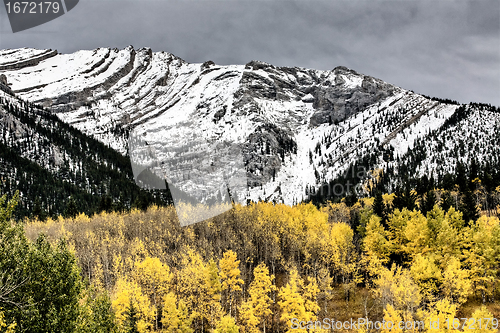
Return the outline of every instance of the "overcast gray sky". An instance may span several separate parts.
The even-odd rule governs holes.
[[[200,62],[211,60],[219,64],[244,64],[251,60],[262,60],[278,66],[296,66],[327,70],[342,65],[416,92],[438,97],[455,99],[464,103],[472,101],[490,103],[500,106],[500,0],[481,0],[469,1],[461,0],[337,1],[218,0],[152,1],[147,0],[127,1],[82,0],[74,9],[53,21],[26,31],[13,34],[7,19],[5,7],[0,8],[0,49],[22,47],[51,48],[63,53],[100,47],[150,47],[155,51],[168,51],[190,62]]]

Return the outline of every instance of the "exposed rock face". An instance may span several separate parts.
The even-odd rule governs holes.
[[[14,70],[21,69],[27,67],[35,66],[40,63],[40,62],[55,56],[58,54],[57,50],[52,51],[51,49],[47,50],[41,54],[18,61],[14,61],[9,63],[5,63],[0,65],[0,71],[5,70]]]
[[[29,133],[29,128],[26,126],[13,116],[5,111],[3,108],[0,108],[0,128],[2,128],[12,135],[13,140],[19,140],[28,137]]]
[[[49,161],[52,165],[56,166],[60,166],[64,164],[64,157],[62,153],[58,147],[53,147],[53,149],[51,154],[49,157]]]
[[[248,186],[253,187],[260,186],[274,179],[279,172],[286,156],[290,154],[296,154],[297,150],[297,145],[290,133],[271,124],[266,124],[258,127],[254,132],[250,134],[243,149],[244,157],[244,163],[247,169]]]
[[[272,99],[276,99],[277,95],[277,91],[278,87],[275,85],[274,81],[268,78],[259,75],[252,72],[244,72],[242,78],[240,82],[241,85],[245,85],[250,89],[248,90],[253,92],[252,97]]]
[[[204,62],[201,66],[201,68],[202,70],[210,68],[211,66],[215,66],[215,63],[212,61],[211,60]]]
[[[0,77],[0,90],[4,92],[5,92],[10,95],[14,95],[14,94],[11,88],[10,89],[10,84],[8,83],[7,78],[4,74],[1,74]]]
[[[5,85],[3,86],[8,86],[7,77],[3,74],[1,74],[0,77],[0,84]]]
[[[255,70],[262,69],[273,68],[275,67],[270,64],[266,63],[265,62],[252,60],[245,65],[245,69],[250,69]]]
[[[337,67],[332,71],[336,74],[334,83],[326,79],[314,92],[314,107],[317,111],[311,119],[311,125],[316,126],[323,123],[332,123],[341,121],[364,109],[373,104],[385,99],[394,93],[394,86],[377,79],[357,73],[344,67]],[[346,78],[353,77],[358,81],[349,85],[350,89],[346,89]]]
[[[136,52],[134,49],[130,49],[130,54],[128,62],[120,69],[111,75],[103,82],[97,85],[90,87],[86,87],[80,91],[74,91],[66,93],[51,100],[52,110],[55,112],[66,112],[74,110],[88,103],[90,98],[97,91],[106,91],[126,75],[130,73],[134,67],[134,63]],[[150,48],[148,52],[146,49],[146,54],[149,54]],[[104,68],[103,72],[107,70]]]

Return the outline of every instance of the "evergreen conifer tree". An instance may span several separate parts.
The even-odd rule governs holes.
[[[37,197],[35,200],[35,201],[32,213],[32,217],[36,217],[41,221],[45,221],[47,217],[47,215],[43,208],[42,207],[40,201],[41,200]]]
[[[387,208],[383,200],[382,193],[379,191],[377,191],[374,201],[373,206],[373,213],[380,217],[382,222],[382,224],[387,231],[387,219],[386,208]]]
[[[130,299],[130,302],[128,307],[126,311],[126,326],[125,324],[126,329],[126,333],[139,333],[137,325],[138,319],[138,315],[137,310],[133,304],[132,299]]]
[[[428,213],[427,212],[431,211],[436,203],[436,197],[434,191],[431,190],[427,192],[425,196],[422,200],[422,204],[421,211],[424,216]]]
[[[474,221],[478,219],[479,217],[479,213],[472,193],[467,187],[467,189],[464,193],[461,206],[460,209],[463,214],[464,222],[465,220],[466,225],[469,225],[471,220]]]
[[[68,218],[69,217],[73,218],[77,216],[78,214],[78,209],[76,205],[75,201],[73,197],[70,197],[70,198],[67,204],[66,208],[64,212],[64,216]]]

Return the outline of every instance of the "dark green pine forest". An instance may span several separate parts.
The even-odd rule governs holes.
[[[135,184],[129,158],[93,138],[86,135],[39,106],[13,97],[0,98],[0,194],[12,197],[18,189],[20,197],[15,213],[15,218],[32,217],[36,216],[43,220],[48,217],[65,216],[73,216],[80,212],[91,214],[105,210],[123,211],[133,207],[144,209],[152,204],[163,205],[171,203],[171,197],[168,190],[145,191]]]

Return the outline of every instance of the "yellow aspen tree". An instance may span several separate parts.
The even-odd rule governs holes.
[[[393,205],[393,202],[396,196],[396,194],[395,193],[392,193],[388,194],[382,194],[383,200],[386,205],[391,206]]]
[[[394,283],[392,287],[392,293],[394,296],[394,306],[405,316],[413,316],[416,312],[420,306],[423,298],[421,294],[420,289],[411,276],[410,271],[406,269],[397,268],[399,272],[394,274]]]
[[[195,331],[191,328],[191,323],[192,321],[188,308],[183,300],[182,299],[178,301],[178,313],[180,321],[177,333],[191,333]]]
[[[105,283],[104,272],[102,263],[102,259],[98,256],[96,259],[96,264],[94,270],[94,274],[92,282],[93,285],[99,288],[104,288]]]
[[[89,281],[92,281],[94,278],[94,261],[97,256],[95,252],[98,247],[98,240],[96,234],[92,231],[87,230],[85,233],[85,240],[79,249],[79,258],[83,269],[81,273],[86,275]]]
[[[391,251],[400,256],[405,258],[405,249],[406,239],[404,231],[407,225],[409,220],[411,220],[413,213],[404,207],[401,211],[399,209],[395,209],[393,213],[389,216],[387,224],[388,224],[389,231],[387,236],[389,241],[391,242]]]
[[[231,316],[234,302],[237,294],[239,292],[242,290],[241,286],[244,282],[240,277],[241,273],[239,267],[240,262],[237,258],[236,253],[230,250],[225,252],[219,262],[220,272],[221,287],[224,298],[223,297],[225,308],[228,308],[229,315]]]
[[[118,254],[113,254],[113,263],[112,265],[113,269],[112,268],[113,273],[113,277],[117,280],[125,274],[125,270],[124,261],[120,253],[116,253]]]
[[[426,323],[421,320],[417,320],[418,316],[421,312],[420,308],[418,312],[413,313],[406,311],[401,311],[402,321],[401,326],[404,327],[404,331],[407,333],[419,333],[425,328],[425,324]]]
[[[400,333],[404,332],[409,333],[416,333],[425,327],[425,323],[415,321],[415,313],[407,310],[400,309],[388,303],[384,309],[384,321],[386,322],[382,328],[381,332],[384,333],[395,332]]]
[[[319,270],[322,248],[322,240],[328,232],[328,218],[327,214],[319,210],[311,203],[307,204],[302,204],[294,208],[298,209],[301,217],[303,241],[302,252],[304,256],[304,262],[303,267],[314,275],[317,275],[317,271]]]
[[[129,246],[128,251],[129,251],[128,255],[125,259],[125,268],[127,273],[133,272],[134,264],[137,262],[144,260],[148,255],[148,253],[143,241],[139,238],[135,238],[131,243]]]
[[[457,306],[449,301],[448,299],[444,299],[435,303],[433,307],[427,312],[423,315],[426,331],[428,333],[444,333],[454,331],[453,327],[454,319],[456,318]]]
[[[332,267],[337,277],[337,281],[341,282],[346,301],[349,301],[351,293],[355,290],[356,285],[361,282],[361,276],[359,272],[359,267],[358,254],[353,240],[354,236],[354,233],[350,226],[344,223],[335,223],[331,225],[329,241],[329,245],[326,246],[329,260],[326,267]]]
[[[339,222],[348,223],[351,221],[351,211],[349,207],[343,202],[337,203],[328,202],[326,206],[320,210],[328,214],[328,223],[337,223]]]
[[[439,286],[441,285],[443,278],[441,270],[436,263],[435,255],[431,253],[426,255],[417,254],[414,259],[411,266],[410,271],[413,279],[417,284],[420,288],[422,294],[424,298],[427,302],[434,301],[439,291]]]
[[[369,205],[364,204],[363,206],[359,203],[363,202],[363,203],[369,198],[362,198],[353,206],[353,210],[356,206],[356,208],[359,212],[359,225],[356,230],[358,233],[362,238],[366,237],[366,228],[372,215],[374,215],[371,206],[373,203],[373,198],[371,198],[371,204]]]
[[[437,256],[436,258],[442,270],[446,269],[449,262],[453,260],[453,258],[459,258],[461,254],[461,236],[459,233],[459,229],[454,226],[458,223],[456,219],[461,216],[455,212],[453,208],[451,208],[445,215],[441,225],[440,230],[436,237],[435,247],[434,247],[433,251]]]
[[[446,214],[445,218],[447,219],[450,226],[457,230],[461,230],[464,227],[465,223],[463,219],[463,214],[459,211],[457,211],[454,207],[450,207]]]
[[[165,304],[162,310],[162,315],[161,322],[164,329],[168,333],[172,332],[176,332],[180,321],[177,308],[177,301],[176,297],[174,293],[170,292],[164,296],[163,300]]]
[[[450,299],[455,303],[462,304],[466,302],[468,297],[472,291],[472,284],[470,280],[469,272],[465,269],[461,269],[461,263],[459,259],[452,257],[449,261],[447,266],[444,271],[443,276],[443,282],[442,289],[444,296]]]
[[[252,304],[252,300],[250,299],[243,303],[240,309],[239,318],[242,324],[242,333],[256,333],[260,332],[258,328],[259,323],[259,319],[255,315],[255,310]]]
[[[116,316],[117,321],[120,327],[125,325],[127,309],[131,303],[137,311],[139,316],[139,319],[137,323],[137,327],[140,333],[146,332],[148,330],[153,327],[156,314],[154,307],[152,307],[148,297],[146,295],[142,294],[140,286],[134,281],[128,281],[124,279],[119,279],[116,284],[112,302],[112,306]]]
[[[189,247],[186,251],[181,254],[181,265],[182,269],[177,273],[177,283],[175,287],[177,288],[177,294],[185,303],[188,308],[191,312],[191,316],[194,322],[195,330],[197,330],[199,326],[203,327],[204,304],[203,299],[204,295],[205,277],[205,265],[200,255]]]
[[[438,236],[441,232],[443,226],[443,222],[445,219],[445,214],[443,210],[436,204],[433,209],[427,213],[427,230],[428,234],[427,245],[431,250],[436,251],[440,244],[438,243],[439,239]]]
[[[163,297],[164,307],[162,313],[162,317],[161,322],[164,329],[168,333],[191,333],[194,331],[191,327],[191,319],[189,315],[188,310],[183,300],[176,301],[178,300],[174,293],[170,292]]]
[[[403,250],[406,254],[408,256],[408,260],[413,260],[417,254],[427,253],[429,250],[429,244],[430,232],[427,223],[427,219],[418,211],[411,212],[406,226],[404,230],[405,239],[406,239]]]
[[[354,233],[350,226],[345,223],[334,223],[330,225],[330,230],[327,237],[324,238],[324,244],[322,244],[322,256],[328,267],[332,267],[338,276],[349,275],[350,271],[348,267],[351,264],[356,262],[357,256],[355,246],[353,243],[353,237]]]
[[[234,318],[229,315],[224,315],[218,323],[216,329],[212,332],[217,333],[239,333],[239,328],[236,324]]]
[[[280,319],[284,326],[285,332],[294,331],[291,327],[292,319],[297,319],[306,322],[313,319],[310,313],[307,313],[305,305],[306,302],[304,298],[301,294],[301,290],[303,285],[303,282],[298,275],[297,269],[293,268],[290,273],[288,283],[284,286],[280,288],[278,296],[279,298],[278,304],[281,311],[281,317]]]
[[[497,237],[500,233],[498,223],[490,223],[490,218],[483,216],[478,219],[474,225],[467,229],[465,233],[466,245],[466,250],[464,251],[465,263],[470,271],[470,275],[474,291],[480,295],[484,304],[490,298],[495,290],[496,277],[498,270],[498,253],[500,253],[499,241]]]
[[[285,211],[280,212],[281,218],[283,221],[283,226],[280,232],[283,236],[282,248],[281,250],[284,258],[282,258],[282,265],[286,265],[300,257],[300,253],[303,249],[305,243],[304,234],[304,225],[302,221],[302,212],[301,208],[305,204],[301,204]]]
[[[282,252],[280,246],[280,239],[279,234],[294,208],[284,205],[274,205],[271,203],[260,203],[256,206],[258,207],[257,223],[254,222],[253,226],[255,230],[254,238],[256,245],[260,248],[259,259],[270,263],[273,269],[279,261],[283,261]]]
[[[325,316],[328,312],[328,307],[327,309],[328,304],[333,298],[333,290],[332,285],[333,279],[330,275],[329,269],[323,268],[319,270],[318,279],[318,286],[320,291],[319,295],[318,295],[322,302],[323,307],[322,311]]]
[[[457,214],[452,207],[446,214],[439,206],[435,205],[433,209],[427,213],[428,245],[428,251],[434,253],[436,261],[442,269],[444,269],[451,257],[458,257],[461,253],[461,238],[459,234],[460,229],[456,227],[460,224],[461,214]]]
[[[444,214],[440,208],[436,207],[429,215],[429,219],[423,216],[420,212],[415,210],[411,211],[405,208],[401,210],[395,209],[393,213],[389,216],[388,223],[389,232],[388,233],[388,239],[390,242],[391,253],[401,260],[397,264],[407,264],[413,259],[416,254],[426,252],[430,250],[432,244],[430,243],[431,235],[430,225],[441,226]],[[441,230],[440,227],[435,230]]]
[[[364,325],[358,325],[358,328],[356,332],[361,333],[368,333],[368,331],[367,324],[362,324]]]
[[[306,313],[311,320],[316,320],[318,312],[319,312],[320,308],[317,301],[317,297],[320,291],[317,283],[315,279],[311,277],[306,277],[307,284],[303,286],[302,292],[305,302],[304,306],[305,306]]]
[[[419,288],[412,278],[409,271],[393,264],[391,270],[384,268],[378,278],[374,282],[375,287],[372,291],[377,299],[381,301],[383,308],[386,308],[389,303],[394,308],[407,316],[412,315],[416,312],[421,303],[422,299]]]
[[[142,261],[135,263],[134,272],[133,276],[136,282],[140,285],[142,290],[149,298],[157,313],[159,313],[163,305],[163,297],[168,291],[170,282],[172,278],[169,267],[165,265],[157,258],[147,257]],[[155,319],[155,329],[158,330],[158,314]]]
[[[383,265],[387,264],[389,260],[389,256],[391,252],[391,245],[387,238],[387,233],[381,223],[380,217],[372,214],[366,227],[366,236],[363,240],[363,246],[364,256],[363,261],[369,274],[373,277],[378,276],[383,268]]]
[[[388,304],[384,310],[384,317],[383,317],[385,322],[383,327],[382,328],[381,333],[403,333],[403,329],[400,328],[400,322],[402,322],[402,317],[400,313],[400,311],[398,311],[390,304]]]
[[[17,324],[15,323],[7,324],[5,321],[5,316],[2,310],[0,308],[0,331],[6,333],[15,333],[15,331]],[[5,328],[5,332],[4,330]]]
[[[269,271],[265,264],[261,263],[253,271],[254,278],[249,288],[249,299],[242,310],[244,313],[244,317],[247,323],[249,331],[252,331],[252,325],[257,318],[258,322],[257,326],[262,326],[263,332],[266,332],[266,325],[268,317],[272,314],[270,307],[272,303],[271,293],[276,287],[273,285],[274,275],[269,275]]]
[[[500,258],[500,221],[497,217],[496,220],[496,224],[493,226],[491,231],[493,243],[492,245],[497,258]],[[495,288],[496,292],[500,295],[500,279],[496,278],[498,279],[495,279]],[[498,263],[497,265],[496,274],[497,277],[500,276],[500,266]],[[497,259],[497,264],[500,260],[498,259]]]
[[[208,264],[205,268],[204,275],[205,275],[203,289],[202,297],[203,315],[207,320],[211,328],[214,329],[216,324],[220,319],[223,313],[223,310],[220,303],[221,299],[221,289],[222,289],[217,265],[213,259],[211,259]]]
[[[500,321],[497,317],[495,322],[493,319],[494,317],[487,307],[483,305],[475,310],[471,316],[470,325],[465,325],[464,330],[466,332],[472,331],[476,333],[498,333],[499,321]]]

